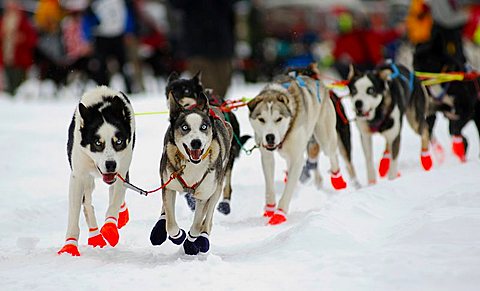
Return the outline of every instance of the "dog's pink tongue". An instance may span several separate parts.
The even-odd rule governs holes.
[[[190,155],[192,159],[196,161],[200,159],[201,157],[202,150],[200,149],[196,150],[190,150]]]
[[[116,173],[110,173],[106,174],[102,174],[103,181],[108,184],[110,184],[114,182],[116,175]]]

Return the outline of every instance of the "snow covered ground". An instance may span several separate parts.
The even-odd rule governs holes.
[[[193,257],[184,255],[182,248],[167,241],[164,245],[157,247],[150,246],[149,234],[159,215],[161,195],[156,193],[146,197],[127,191],[127,202],[130,212],[130,222],[120,233],[120,242],[115,248],[93,249],[87,246],[87,227],[81,215],[80,258],[56,254],[63,244],[66,229],[69,168],[66,156],[67,129],[78,97],[63,96],[58,100],[12,100],[0,95],[0,290],[323,290],[478,290],[480,282],[480,172],[478,135],[472,122],[463,130],[470,142],[467,164],[460,164],[451,154],[446,120],[440,118],[435,131],[447,154],[445,162],[427,173],[422,170],[419,160],[420,140],[408,126],[404,129],[399,167],[402,175],[396,181],[379,180],[377,185],[335,192],[328,182],[321,191],[311,185],[299,185],[293,199],[287,223],[277,226],[267,226],[262,214],[264,202],[264,185],[258,150],[249,157],[243,154],[234,169],[232,211],[228,217],[216,212],[209,254]],[[131,181],[145,189],[153,189],[159,185],[158,171],[163,138],[168,123],[166,115],[137,116],[137,141],[131,171]],[[137,112],[162,110],[166,109],[163,93],[131,96],[134,108]],[[98,222],[102,221],[107,202],[107,187],[98,180],[94,200]],[[354,127],[354,161],[362,185],[366,184],[365,168],[357,131]],[[188,230],[193,216],[180,196],[177,200],[177,215],[180,226]],[[229,93],[232,98],[253,97],[261,86],[235,85]],[[277,159],[277,193],[281,193],[285,164]],[[244,132],[252,132],[247,115],[248,109],[237,110]],[[383,149],[383,141],[378,136],[374,140],[377,165]],[[328,162],[322,156],[321,171],[327,178]]]

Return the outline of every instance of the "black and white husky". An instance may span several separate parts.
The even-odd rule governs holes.
[[[360,132],[363,149],[366,161],[368,182],[372,184],[376,182],[376,177],[373,164],[371,135],[378,132],[386,138],[386,148],[379,167],[379,175],[383,177],[388,174],[389,180],[398,177],[398,156],[400,149],[401,130],[403,123],[403,116],[407,116],[407,121],[415,132],[421,136],[421,162],[424,169],[428,170],[433,166],[429,151],[430,136],[426,119],[428,102],[426,90],[412,72],[403,66],[387,63],[372,71],[364,73],[360,72],[351,66],[349,74],[349,88],[356,115],[356,122]]]
[[[180,78],[176,72],[173,72],[169,77],[167,82],[166,91],[167,100],[169,95],[174,96],[182,106],[187,107],[196,106],[197,99],[204,93],[205,93],[209,101],[209,105],[213,107],[219,107],[225,101],[221,96],[217,96],[209,89],[205,90],[201,82],[200,72],[198,73],[190,79]],[[232,127],[234,136],[231,143],[231,148],[225,178],[225,183],[223,191],[223,198],[216,209],[227,216],[231,210],[230,205],[232,194],[231,180],[233,167],[235,161],[240,155],[241,149],[242,147],[250,137],[249,135],[240,136],[240,126],[234,112],[226,112],[222,114]],[[189,205],[192,210],[196,207],[193,198],[187,193],[186,197]]]
[[[209,241],[208,237],[211,232],[213,215],[215,207],[221,194],[230,150],[232,135],[232,126],[225,121],[220,111],[209,107],[207,97],[202,93],[193,108],[184,108],[173,95],[169,96],[170,124],[165,136],[163,153],[160,165],[160,178],[164,186],[162,194],[163,202],[160,218],[152,230],[150,240],[153,245],[161,245],[166,239],[168,234],[170,240],[175,244],[179,245],[183,243],[183,247],[186,254],[195,255],[200,252],[204,253],[209,250]],[[176,192],[184,192],[191,193],[195,199],[196,205],[193,222],[187,235],[183,229],[179,228],[175,218],[175,204]]]
[[[68,253],[74,256],[79,256],[78,246],[79,231],[79,217],[82,204],[89,231],[88,245],[102,247],[106,245],[105,239],[111,246],[117,245],[119,238],[118,229],[124,226],[128,221],[128,210],[125,204],[125,188],[121,180],[116,178],[118,174],[127,179],[135,140],[135,124],[132,107],[127,97],[122,93],[111,89],[105,86],[101,86],[84,93],[76,109],[69,128],[67,150],[71,170],[69,192],[69,204],[68,223],[65,246],[57,253]],[[103,181],[110,185],[109,194],[109,203],[104,224],[99,232],[92,202],[92,193],[94,189],[94,181],[95,177],[102,177]]]

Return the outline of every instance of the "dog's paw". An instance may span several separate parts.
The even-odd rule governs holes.
[[[432,167],[433,164],[431,156],[429,151],[427,150],[422,150],[421,157],[421,163],[424,170],[429,171]]]
[[[460,135],[455,135],[452,140],[452,149],[453,153],[457,156],[462,163],[466,162],[466,158],[465,141],[464,137]]]
[[[386,176],[389,170],[390,166],[391,154],[387,151],[385,151],[379,165],[379,176],[383,178],[384,177]]]
[[[335,190],[338,190],[345,189],[347,185],[340,172],[341,171],[337,171],[337,172],[334,173],[333,171],[331,174],[331,183]]]
[[[231,211],[230,205],[230,201],[226,199],[224,200],[218,204],[217,209],[220,212],[225,215],[228,215]]]
[[[173,237],[171,236],[168,237],[174,244],[179,245],[183,243],[185,241],[186,235],[185,231],[183,229],[179,229],[179,233]]]
[[[109,244],[110,246],[114,247],[118,244],[119,240],[119,234],[118,229],[115,223],[111,222],[107,222],[102,227],[100,232],[101,234]]]
[[[200,250],[199,246],[195,244],[195,240],[198,238],[194,238],[189,235],[191,234],[188,234],[188,236],[186,240],[184,241],[183,246],[185,254],[190,255],[197,255],[200,251]]]
[[[59,255],[66,253],[71,255],[72,256],[80,256],[80,254],[77,245],[77,240],[73,238],[68,238],[65,244],[57,253]]]
[[[209,236],[208,234],[204,232],[195,240],[194,244],[198,247],[200,252],[205,253],[209,251],[210,245],[209,240]]]
[[[276,204],[266,204],[266,206],[264,208],[264,212],[263,216],[266,217],[272,217],[274,215]]]
[[[118,229],[120,229],[126,225],[129,221],[129,211],[127,207],[126,206],[125,202],[124,202],[121,207],[118,218]]]
[[[191,210],[192,211],[194,211],[196,207],[196,201],[192,194],[190,193],[186,193],[185,196],[186,201],[188,206]]]
[[[270,225],[277,225],[286,222],[286,215],[281,209],[277,209],[273,215],[270,219],[268,223]]]
[[[162,215],[153,228],[150,235],[150,240],[153,246],[154,245],[159,245],[163,244],[166,240],[167,239],[166,222],[165,217],[166,216]]]
[[[352,179],[351,182],[351,183],[353,187],[354,188],[358,190],[359,189],[362,187],[358,180],[355,178],[356,179]]]
[[[95,248],[95,247],[99,246],[98,247],[102,248],[107,245],[102,235],[98,232],[98,228],[94,228],[89,230],[89,234],[88,245],[89,245]]]

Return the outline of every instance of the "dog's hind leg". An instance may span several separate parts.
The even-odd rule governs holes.
[[[353,185],[358,190],[361,186],[357,179],[356,172],[351,159],[351,146],[350,135],[347,137],[342,138],[342,137],[339,133],[338,138],[338,145],[339,151],[345,162],[347,167],[347,170]]]
[[[326,154],[330,162],[331,182],[334,189],[338,190],[346,188],[346,183],[343,178],[340,171],[339,162],[337,153],[338,143],[337,138],[337,134],[335,128],[335,124],[332,126],[326,126],[326,123],[321,125],[316,125],[315,130],[315,137],[319,142],[323,152]]]
[[[186,239],[186,234],[184,230],[180,229],[176,221],[175,214],[175,209],[176,191],[164,188],[162,195],[163,205],[165,211],[166,223],[166,230],[169,236],[169,239],[175,244],[180,245]]]
[[[82,203],[84,188],[84,178],[76,176],[72,173],[70,177],[69,194],[69,200],[68,223],[65,243],[61,250],[59,250],[57,254],[68,253],[73,256],[80,256],[78,249],[78,241],[80,229],[79,228],[79,217]]]
[[[118,223],[118,216],[121,206],[125,199],[125,195],[126,189],[119,178],[115,183],[109,187],[109,206],[106,213],[105,223],[100,231],[102,235],[112,247],[116,246],[119,240]]]
[[[391,145],[392,160],[390,166],[390,168],[388,173],[388,177],[391,181],[399,176],[398,169],[398,158],[400,147],[400,133],[399,133],[392,142],[388,142],[389,145]]]
[[[106,243],[103,237],[99,231],[94,209],[92,202],[92,194],[95,186],[93,177],[89,177],[84,189],[83,208],[86,221],[89,228],[89,234],[88,245],[95,247],[99,246],[100,248],[105,247]]]
[[[262,166],[264,175],[265,183],[265,191],[266,203],[265,208],[264,217],[272,217],[274,213],[276,205],[274,183],[274,172],[275,162],[273,153],[261,147],[260,149],[261,155]]]
[[[407,120],[414,131],[421,136],[421,154],[420,158],[421,162],[423,168],[427,171],[431,169],[433,163],[431,158],[429,149],[430,137],[429,124],[428,126],[427,119],[422,115],[416,113],[415,108],[406,111]]]

